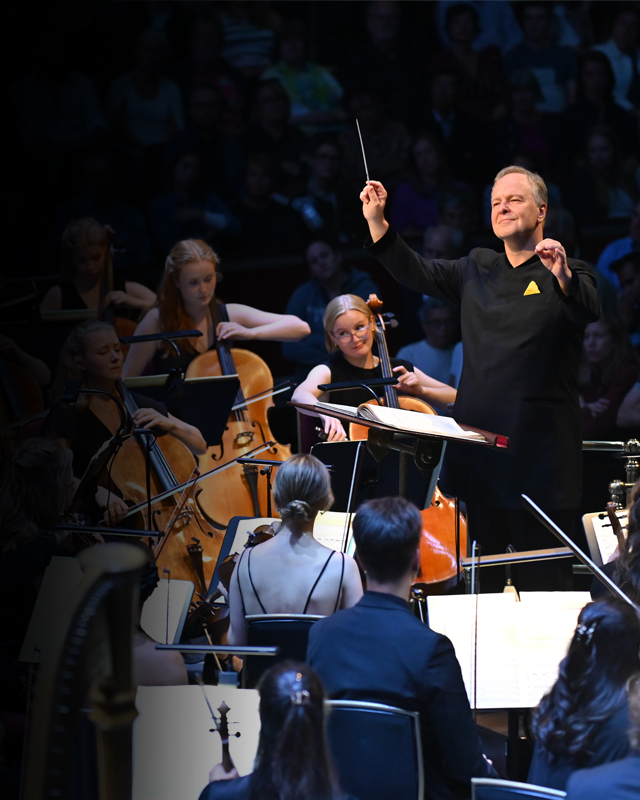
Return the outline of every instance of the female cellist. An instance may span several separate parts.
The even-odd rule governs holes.
[[[331,398],[317,387],[323,384],[382,377],[379,360],[373,353],[375,323],[373,315],[366,302],[356,295],[347,294],[336,297],[327,306],[323,319],[326,345],[331,357],[326,361],[312,369],[304,382],[297,387],[292,398],[294,402],[313,404],[319,399],[346,405],[358,405],[371,399],[371,395],[365,389],[354,389],[337,392]],[[433,404],[443,407],[455,400],[456,390],[428,376],[403,359],[391,359],[392,370],[399,376],[395,388],[403,393],[413,395]],[[347,438],[341,421],[318,413],[329,442],[342,441]],[[380,387],[377,394],[383,395]]]
[[[189,239],[177,243],[167,257],[163,279],[159,290],[158,305],[147,314],[136,330],[136,335],[182,330],[198,329],[204,334],[201,338],[176,340],[180,350],[180,368],[184,370],[197,355],[214,348],[216,340],[258,340],[297,341],[310,333],[309,326],[297,317],[266,312],[245,305],[233,303],[225,306],[228,319],[216,323],[212,317],[210,305],[214,299],[217,278],[216,269],[219,260],[214,251],[204,241]],[[130,348],[123,371],[124,377],[139,376],[153,358],[157,372],[166,372],[168,367],[175,367],[173,351],[161,341],[134,344]]]
[[[50,288],[39,306],[42,312],[78,309],[95,309],[101,312],[109,306],[145,311],[152,307],[156,300],[156,294],[140,283],[116,279],[114,285],[110,286],[112,271],[111,241],[112,231],[92,218],[88,217],[74,220],[67,225],[62,237],[62,248],[61,283]]]
[[[116,397],[118,393],[117,385],[122,375],[123,357],[119,339],[113,327],[101,321],[87,321],[75,327],[64,345],[60,358],[60,365],[52,391],[52,400],[59,401],[69,379],[81,379],[83,388],[98,389]],[[73,468],[77,478],[82,476],[91,459],[104,442],[116,432],[121,424],[118,406],[103,395],[81,395],[76,403],[66,406],[56,402],[44,426],[49,434],[57,437],[74,451]],[[139,409],[133,414],[133,422],[139,427],[173,435],[185,444],[193,454],[205,453],[206,444],[198,429],[168,414],[164,406],[148,398],[131,393]],[[100,486],[96,495],[97,506],[106,507],[105,518],[110,524],[116,524],[128,510],[127,504]]]

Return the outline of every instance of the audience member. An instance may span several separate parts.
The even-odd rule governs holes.
[[[620,321],[615,318],[602,318],[596,322],[588,324],[585,331],[580,381],[580,402],[582,410],[582,422],[583,438],[587,440],[612,440],[617,438],[616,420],[621,403],[637,379],[640,369],[638,358]]]
[[[145,218],[135,206],[122,198],[119,188],[121,165],[111,151],[102,149],[88,151],[85,157],[83,175],[84,191],[61,206],[58,213],[58,226],[61,233],[72,219],[92,217],[103,225],[111,227],[114,231],[114,268],[117,272],[121,270],[130,274],[131,270],[147,266],[151,263],[151,244]]]
[[[449,6],[446,10],[445,17],[446,32],[450,45],[445,50],[433,57],[431,64],[434,73],[441,70],[456,72],[458,80],[460,107],[475,118],[486,121],[499,115],[504,111],[503,100],[505,90],[500,49],[496,45],[487,46],[481,49],[474,48],[474,41],[480,33],[478,12],[472,4],[461,2]]]
[[[636,348],[640,345],[640,254],[633,252],[612,263],[611,270],[617,276],[621,291],[618,301],[617,312],[629,337]]]
[[[373,90],[356,90],[348,99],[347,106],[351,119],[358,119],[367,159],[369,175],[386,175],[389,185],[394,186],[405,176],[410,144],[410,135],[403,122],[387,116],[386,107],[380,94]],[[360,139],[354,123],[340,133],[339,140],[343,148],[346,177],[354,188],[361,185],[365,177]]]
[[[291,122],[290,105],[289,96],[280,82],[276,78],[259,82],[255,92],[253,107],[254,121],[243,140],[245,150],[248,154],[265,153],[277,163],[278,171],[276,188],[290,196],[295,195],[304,185],[304,169],[303,162],[308,146],[308,137]]]
[[[398,185],[391,199],[390,214],[390,222],[404,236],[422,236],[427,228],[435,226],[438,218],[438,200],[440,192],[444,189],[456,188],[457,183],[448,178],[448,167],[444,160],[438,139],[433,134],[421,133],[414,138],[411,149],[411,177]]]
[[[110,86],[107,99],[107,105],[116,136],[132,153],[143,159],[141,165],[148,179],[157,180],[158,155],[157,151],[176,131],[184,126],[182,102],[178,85],[163,75],[162,71],[168,59],[168,43],[163,34],[149,29],[140,35],[136,44],[134,70],[115,80]]]
[[[203,159],[199,151],[187,150],[177,156],[172,169],[173,185],[172,190],[152,199],[149,214],[150,227],[156,254],[159,261],[178,241],[191,238],[203,239],[211,244],[219,245],[221,237],[238,234],[241,225],[232,215],[226,205],[217,194],[205,190],[203,184]]]
[[[448,384],[450,379],[451,371],[451,362],[454,346],[459,338],[459,315],[457,309],[449,304],[429,297],[423,304],[419,312],[420,323],[424,333],[424,337],[421,341],[402,347],[398,352],[397,357],[408,360],[422,371],[440,382]]]
[[[441,39],[446,46],[450,46],[451,42],[447,29],[447,13],[452,6],[464,5],[473,8],[477,15],[479,32],[473,43],[474,48],[479,51],[491,46],[496,46],[504,53],[522,41],[522,32],[513,12],[510,2],[505,4],[502,0],[461,0],[438,0],[436,10],[438,30]]]
[[[233,572],[228,597],[230,613],[229,644],[246,645],[246,616],[253,614],[310,614],[328,616],[340,609],[353,606],[362,596],[362,585],[357,565],[351,557],[320,544],[313,536],[313,529],[318,513],[329,509],[333,503],[330,477],[326,466],[312,455],[299,453],[291,457],[277,470],[273,488],[273,501],[282,521],[275,535],[261,544],[244,550]],[[226,595],[224,585],[218,587]],[[274,581],[275,574],[281,575]]]
[[[486,132],[481,120],[473,117],[460,108],[458,101],[458,78],[456,72],[441,70],[433,75],[429,83],[429,105],[423,117],[423,127],[436,136],[453,177],[461,181],[475,183],[483,179],[488,179],[489,159],[486,158]]]
[[[613,262],[640,248],[640,202],[636,202],[631,215],[629,231],[629,236],[623,237],[614,241],[607,245],[601,254],[596,265],[598,270],[609,279],[614,286],[619,289],[619,281],[616,273],[612,271],[611,266]]]
[[[341,793],[334,778],[325,731],[324,689],[318,677],[308,666],[285,660],[268,670],[259,683],[260,736],[254,770],[250,775],[240,777],[235,769],[227,773],[221,763],[214,766],[210,773],[210,782],[201,793],[199,800],[295,800],[305,798],[321,800],[355,800]]]
[[[223,30],[223,41],[222,58],[249,79],[258,77],[271,63],[274,41],[274,34],[272,29],[274,25],[273,13],[268,4],[260,2],[243,2],[239,3],[234,0],[224,0],[217,4],[220,11]]]
[[[640,790],[640,684],[637,679],[632,682],[629,691],[629,714],[631,722],[629,734],[632,751],[627,758],[592,768],[578,771],[571,776],[567,785],[567,800],[635,800]]]
[[[62,236],[60,277],[62,281],[48,290],[40,305],[41,312],[80,309],[95,309],[101,312],[111,305],[117,308],[147,310],[155,304],[156,294],[141,283],[124,280],[121,274],[113,275],[112,230],[89,217],[70,221]]]
[[[312,204],[312,210],[316,212],[312,224],[306,223],[316,234],[341,243],[362,239],[364,221],[353,190],[342,177],[342,150],[336,139],[325,137],[315,140],[310,159],[310,175],[307,187],[307,196],[294,200],[294,204],[301,204],[307,201]]]
[[[570,49],[553,43],[552,31],[554,21],[553,4],[539,0],[520,4],[524,41],[508,52],[505,57],[505,66],[507,74],[512,74],[521,69],[530,69],[538,79],[543,98],[538,104],[538,110],[555,113],[561,112],[573,98],[575,91],[576,67],[574,55]]]
[[[275,78],[283,85],[289,97],[291,105],[291,121],[309,135],[338,128],[342,122],[344,115],[340,108],[343,90],[336,78],[324,66],[308,61],[308,35],[306,26],[297,20],[284,23],[278,34],[279,60],[274,67],[268,69],[260,76],[264,80]]]
[[[239,220],[241,227],[240,234],[233,243],[233,253],[245,255],[271,255],[301,248],[304,240],[304,230],[300,217],[287,205],[273,199],[273,194],[276,187],[277,168],[272,158],[265,154],[258,154],[249,157],[245,167],[244,194],[242,201],[231,206],[232,214]]]
[[[615,101],[624,108],[637,111],[640,107],[640,53],[638,49],[639,13],[637,7],[632,4],[622,3],[614,6],[610,37],[605,43],[597,45],[593,49],[605,54],[609,60],[615,77]]]
[[[567,191],[567,204],[572,212],[580,222],[604,218],[623,218],[631,216],[638,193],[638,188],[632,175],[625,169],[621,161],[617,139],[613,131],[605,126],[596,126],[591,129],[586,138],[586,165],[575,172],[571,178]]]
[[[513,164],[516,155],[525,154],[536,163],[536,171],[545,176],[552,176],[557,179],[563,165],[558,163],[558,145],[560,133],[560,127],[557,115],[540,111],[539,106],[542,95],[539,82],[531,69],[517,69],[509,78],[508,113],[493,124],[491,137],[496,169],[501,169],[506,165]]]
[[[188,56],[178,64],[174,72],[182,89],[184,97],[191,96],[199,90],[215,90],[219,108],[216,122],[218,130],[235,135],[243,130],[246,105],[246,81],[243,75],[224,59],[221,55],[224,37],[222,23],[216,14],[198,15],[193,21],[190,33]]]
[[[637,381],[627,394],[620,406],[617,417],[616,423],[619,429],[633,429],[634,434],[633,438],[637,438],[637,432],[640,431],[640,381]]]
[[[354,518],[353,531],[359,560],[367,577],[367,591],[356,605],[314,625],[310,633],[307,661],[320,676],[331,698],[380,702],[419,712],[425,780],[430,798],[450,799],[470,796],[471,777],[495,776],[495,772],[483,756],[480,739],[474,723],[460,669],[452,644],[445,636],[436,633],[414,616],[407,602],[419,565],[419,547],[422,522],[416,507],[400,497],[387,497],[363,503]]]
[[[305,254],[311,279],[302,284],[294,291],[287,304],[286,313],[295,315],[309,324],[311,334],[299,342],[291,342],[283,344],[282,349],[283,355],[296,364],[295,380],[304,379],[311,368],[324,360],[327,355],[323,322],[324,312],[329,301],[342,294],[354,294],[366,301],[371,293],[378,293],[379,289],[367,273],[359,270],[344,267],[341,254],[333,245],[324,240],[319,239],[312,242],[306,249]]]
[[[425,64],[419,47],[410,44],[402,33],[402,3],[385,0],[374,0],[367,4],[365,23],[368,42],[347,48],[340,74],[347,92],[352,94],[366,89],[379,95],[390,117],[399,121],[410,127],[415,122],[421,101],[421,89],[425,74]]]
[[[531,783],[565,791],[569,776],[576,770],[622,759],[629,753],[629,707],[627,697],[628,681],[640,672],[638,653],[640,646],[640,620],[636,611],[623,603],[599,601],[587,604],[582,610],[566,656],[560,664],[558,678],[552,688],[542,699],[536,713],[533,730],[537,738],[528,778]]]
[[[223,128],[224,114],[224,107],[222,98],[217,88],[211,87],[194,88],[188,96],[187,111],[187,123],[184,129],[177,132],[167,143],[164,156],[165,172],[169,174],[177,156],[189,149],[194,149],[200,152],[203,163],[203,189],[215,192],[224,199],[239,197],[242,180],[244,154],[237,138],[228,134]]]
[[[615,77],[609,60],[605,54],[597,50],[584,53],[579,62],[576,101],[568,106],[562,116],[563,138],[563,147],[568,161],[572,160],[576,152],[581,152],[585,150],[587,132],[595,125],[605,125],[615,132],[619,144],[621,157],[625,159],[638,156],[638,144],[637,123],[630,111],[618,104],[614,98]],[[553,145],[557,148],[557,142]]]

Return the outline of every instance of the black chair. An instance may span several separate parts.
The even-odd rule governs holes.
[[[424,776],[418,712],[413,712],[390,706],[364,701],[329,700],[325,703],[327,711],[327,732],[330,749],[343,792],[365,800],[388,800],[395,797],[404,800],[424,800]]]
[[[245,658],[243,673],[243,687],[254,689],[262,673],[279,661],[289,659],[302,662],[306,661],[306,655],[310,628],[317,620],[324,618],[320,615],[286,614],[271,614],[267,615],[246,615],[247,629],[247,644],[254,646],[278,646],[281,652],[275,657],[250,656]]]
[[[553,800],[566,797],[566,792],[560,790],[523,783],[499,779],[485,778],[472,778],[472,800]]]

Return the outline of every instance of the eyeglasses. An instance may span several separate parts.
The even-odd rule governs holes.
[[[359,326],[351,333],[344,331],[337,334],[332,332],[333,337],[340,342],[345,343],[354,339],[365,339],[371,326],[370,324],[366,326]]]

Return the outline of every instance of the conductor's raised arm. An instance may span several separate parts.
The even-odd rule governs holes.
[[[384,211],[386,204],[387,196],[387,192],[382,184],[377,181],[368,181],[361,193],[360,198],[363,204],[363,214],[368,223],[371,237],[374,243],[382,238],[389,228],[389,224],[384,217]]]

